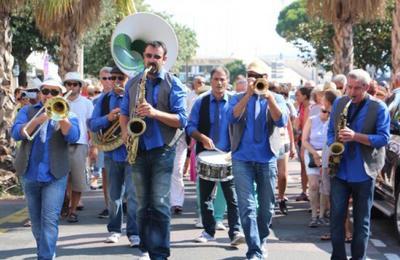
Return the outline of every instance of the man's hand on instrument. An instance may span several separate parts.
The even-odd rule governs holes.
[[[128,135],[127,131],[121,131],[121,136],[124,144],[127,144],[128,136]]]
[[[346,128],[340,130],[339,133],[339,140],[341,140],[343,142],[347,142],[354,141],[355,132],[351,129],[347,127],[344,127]]]
[[[112,122],[113,121],[117,120],[119,116],[120,112],[120,108],[116,108],[112,110],[107,116],[108,121]]]
[[[204,135],[203,135],[201,139],[201,143],[202,143],[205,149],[210,150],[214,150],[215,146],[212,139]]]
[[[146,117],[153,118],[156,116],[157,112],[157,111],[151,104],[147,102],[143,102],[142,104],[138,105],[136,112],[137,115],[141,117]]]
[[[256,82],[255,78],[248,78],[248,85],[246,93],[247,95],[252,96],[254,93],[255,86],[254,85],[255,80]]]

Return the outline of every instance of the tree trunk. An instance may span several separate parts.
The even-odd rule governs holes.
[[[76,32],[70,27],[69,29],[61,33],[60,38],[60,67],[59,74],[62,79],[66,73],[73,71],[79,71],[79,49],[80,51],[79,44],[79,40]]]
[[[396,0],[394,14],[393,12],[393,17],[392,38],[392,43],[391,41],[392,47],[391,45],[392,53],[392,65],[393,75],[398,72],[400,71],[400,0]]]
[[[336,74],[344,74],[346,75],[349,71],[353,69],[354,56],[353,49],[353,37],[352,22],[346,21],[338,21],[333,23],[335,34],[333,38],[333,41],[335,56],[333,67],[333,72],[336,76]]]
[[[11,138],[10,133],[15,114],[15,103],[13,95],[15,87],[12,83],[12,70],[14,59],[11,53],[12,49],[12,35],[10,23],[10,13],[3,10],[0,14],[0,171],[4,172],[13,169],[12,164],[13,159],[12,156],[12,152],[15,148],[15,144]]]

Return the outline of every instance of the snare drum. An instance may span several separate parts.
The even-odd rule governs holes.
[[[232,171],[231,155],[230,153],[222,153],[215,151],[204,151],[199,153],[197,157],[197,171],[200,178],[211,181],[219,181],[223,182],[233,179]]]

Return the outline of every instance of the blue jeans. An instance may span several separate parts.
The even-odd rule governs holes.
[[[246,254],[247,258],[255,257],[261,259],[263,259],[261,248],[262,244],[265,243],[270,232],[269,229],[271,222],[274,209],[275,199],[274,193],[276,180],[277,170],[276,160],[268,163],[246,162],[237,160],[233,160],[232,165],[236,191],[238,199],[238,203],[241,223],[245,235],[248,251]],[[255,193],[257,193],[258,209],[255,197]],[[254,182],[256,183],[257,189],[254,189]]]
[[[126,193],[127,207],[127,212],[124,213],[127,215],[126,232],[128,238],[133,235],[138,235],[138,230],[136,220],[136,198],[135,188],[132,182],[132,177],[131,166],[126,162],[117,162],[108,157],[105,157],[105,166],[108,179],[107,181],[109,196],[109,222],[107,226],[108,231],[122,233],[123,213],[122,204],[124,196]]]
[[[234,182],[233,180],[222,182],[221,181],[219,186],[218,183],[199,178],[200,198],[201,211],[202,223],[206,232],[213,237],[214,237],[216,231],[215,227],[216,223],[213,213],[214,213],[214,207],[213,203],[215,199],[214,189],[218,187],[222,189],[226,202],[228,209],[229,238],[232,240],[235,234],[240,231],[239,215],[237,199]]]
[[[170,187],[173,165],[175,154],[175,149],[165,146],[160,148],[156,148],[148,151],[139,151],[135,162],[132,166],[133,178],[137,196],[137,219],[139,230],[140,241],[139,249],[144,252],[148,252],[152,260],[157,259],[167,259],[170,254]]]
[[[356,260],[365,259],[370,230],[370,216],[373,200],[375,181],[371,179],[363,182],[348,182],[335,177],[331,179],[331,195],[330,199],[331,207],[331,226],[330,224],[331,234],[332,252],[331,259],[340,260],[347,259],[345,247],[345,237],[344,224],[348,207],[348,202],[351,194],[353,201],[353,234],[351,248],[352,259]]]
[[[32,232],[37,244],[37,255],[39,260],[51,259],[55,256],[56,244],[58,237],[58,231],[59,219],[65,193],[67,181],[67,175],[61,178],[47,183],[34,181],[24,178],[23,182],[24,190],[27,202],[29,213],[32,225]]]

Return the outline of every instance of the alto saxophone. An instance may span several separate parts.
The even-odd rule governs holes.
[[[139,137],[145,132],[146,128],[146,124],[143,117],[136,116],[136,107],[131,114],[131,116],[127,126],[128,137],[126,146],[128,155],[127,157],[129,164],[134,164],[136,160],[138,147],[139,143]],[[153,68],[150,66],[144,70],[142,77],[140,82],[138,95],[136,101],[136,106],[143,103],[145,100],[145,86],[148,72]]]
[[[342,157],[345,147],[343,143],[339,139],[339,132],[347,126],[347,120],[348,110],[352,101],[352,99],[351,98],[345,106],[339,117],[339,119],[337,129],[335,135],[336,141],[329,146],[329,165],[328,163],[329,169],[330,169],[329,174],[333,177],[337,174]]]

